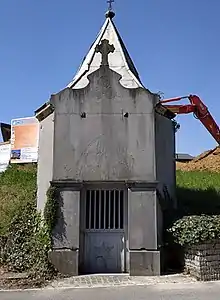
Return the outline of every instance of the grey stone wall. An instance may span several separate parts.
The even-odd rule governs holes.
[[[2,262],[3,254],[5,245],[7,241],[7,238],[3,236],[0,236],[0,265]]]
[[[54,121],[54,112],[45,119],[40,122],[39,141],[39,156],[38,160],[37,181],[37,206],[38,210],[43,211],[46,200],[46,194],[50,184],[51,179],[52,181],[53,162],[53,153]]]
[[[151,276],[160,274],[160,253],[161,252],[157,251],[158,247],[157,235],[158,231],[157,220],[157,206],[158,204],[156,194],[156,188],[150,187],[146,184],[142,184],[137,187],[134,187],[129,190],[128,196],[129,208],[128,206],[129,234],[129,241],[130,263],[130,276]]]
[[[154,108],[156,97],[148,91],[141,88],[133,89],[127,89],[119,84],[120,76],[108,68],[102,67],[89,76],[89,85],[82,89],[77,90],[67,89],[52,97],[51,101],[55,108],[54,164],[53,169],[53,180],[97,181],[139,180],[150,181],[154,181],[156,176],[155,157],[155,115]],[[86,114],[82,118],[82,113]]]
[[[65,274],[74,275],[78,275],[79,251],[79,236],[80,230],[79,226],[80,206],[80,191],[76,191],[73,187],[66,188],[64,187],[60,187],[59,208],[57,214],[57,223],[53,231],[52,241],[53,243],[53,250],[49,254],[49,258],[52,263],[59,272]]]
[[[185,250],[185,271],[199,280],[203,281],[207,281],[220,280],[220,239],[215,241],[209,242],[203,244],[195,245],[190,247]]]
[[[176,174],[175,151],[175,135],[173,127],[172,121],[158,114],[155,114],[155,140],[156,146],[155,144],[156,160],[156,172],[157,180],[159,183],[158,187],[159,191],[163,194],[163,190],[164,186],[166,186],[171,198],[175,201]]]

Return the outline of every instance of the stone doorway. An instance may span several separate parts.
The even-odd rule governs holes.
[[[81,205],[81,236],[80,257],[83,274],[108,273],[122,273],[126,272],[127,244],[127,191],[122,188],[113,188],[109,189],[97,187],[90,187],[92,188],[87,188],[82,192]]]

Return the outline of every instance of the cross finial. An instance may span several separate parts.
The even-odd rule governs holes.
[[[101,41],[101,44],[96,46],[95,50],[97,53],[101,53],[102,57],[102,60],[101,65],[104,66],[109,66],[108,59],[108,57],[109,53],[113,53],[115,49],[114,45],[112,44],[110,45],[108,40],[106,39],[105,39]]]
[[[108,5],[109,3],[108,10],[111,11],[112,11],[112,3],[114,3],[114,0],[107,0]]]

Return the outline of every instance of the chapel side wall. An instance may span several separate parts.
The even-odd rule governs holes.
[[[156,113],[155,116],[155,132],[156,138],[155,136],[156,148],[155,146],[157,159],[156,162],[156,167],[157,179],[159,182],[158,188],[163,195],[163,187],[166,186],[168,190],[171,197],[175,199],[176,178],[175,163],[175,134],[172,121]]]
[[[175,205],[175,189],[176,185],[175,158],[175,134],[173,126],[172,121],[162,116],[155,113],[155,130],[156,138],[155,136],[156,148],[156,158],[157,156],[156,165],[156,171],[158,183],[157,189],[161,196],[164,197],[166,192],[166,188],[173,202],[169,203],[161,203],[158,196],[157,203],[157,225],[158,245],[163,245],[163,228],[164,224],[163,215],[164,209],[169,209],[170,207]],[[170,201],[166,197],[165,201]]]
[[[64,179],[82,181],[122,181],[126,180],[151,181],[155,181],[156,177],[155,156],[155,140],[154,95],[143,89],[126,89],[119,84],[120,76],[108,68],[103,67],[98,70],[89,76],[90,83],[86,88],[78,90],[66,89],[53,98],[53,104],[55,107],[55,125],[54,180],[60,180]],[[84,111],[86,115],[84,119],[81,115]],[[127,117],[124,115],[128,113]]]
[[[54,134],[54,112],[46,118],[40,122],[39,141],[39,154],[38,158],[37,179],[37,206],[38,210],[43,211],[46,200],[46,194],[48,189],[50,185],[50,181],[52,180],[53,165],[53,146],[54,138],[53,140]]]

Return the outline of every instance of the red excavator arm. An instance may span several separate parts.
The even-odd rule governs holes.
[[[189,95],[191,96],[173,98],[171,99],[161,100],[160,103],[164,107],[175,114],[184,114],[193,113],[196,118],[199,119],[206,128],[217,142],[219,145],[220,143],[220,130],[219,126],[218,126],[205,105],[198,96],[194,95]],[[164,103],[167,103],[177,101],[185,98],[188,98],[191,104],[183,105],[167,105]]]

